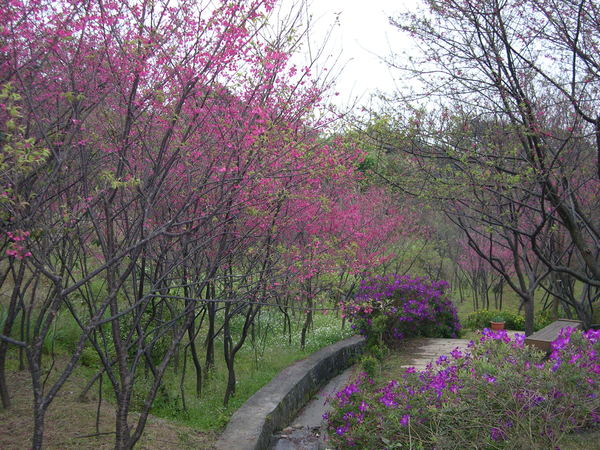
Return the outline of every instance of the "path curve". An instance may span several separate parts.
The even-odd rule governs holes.
[[[291,425],[274,435],[272,449],[277,450],[315,450],[327,448],[326,441],[327,441],[322,416],[331,409],[327,399],[343,388],[349,381],[352,374],[357,368],[350,368],[330,381],[327,385],[318,392],[291,423]],[[423,370],[430,363],[434,363],[442,355],[448,355],[456,348],[463,350],[467,349],[470,339],[418,338],[411,338],[404,341],[401,349],[398,353],[403,363],[400,367],[414,367],[418,370]]]

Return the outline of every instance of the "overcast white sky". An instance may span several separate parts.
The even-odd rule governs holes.
[[[391,47],[397,52],[410,48],[410,40],[389,24],[389,17],[400,11],[413,10],[419,4],[419,0],[309,0],[308,9],[313,18],[311,41],[317,46],[322,43],[327,31],[333,25],[333,29],[328,46],[327,55],[340,56],[336,67],[343,70],[339,75],[336,89],[340,94],[335,101],[339,106],[350,104],[354,98],[359,98],[361,104],[366,104],[369,96],[377,90],[390,90],[395,86],[392,74],[380,58],[389,55]],[[283,5],[290,4],[295,0],[283,0]],[[333,59],[324,64],[331,64]]]

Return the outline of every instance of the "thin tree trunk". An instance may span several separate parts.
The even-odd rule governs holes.
[[[304,349],[305,347],[306,341],[306,337],[309,329],[312,324],[313,314],[312,308],[313,306],[312,299],[309,299],[308,302],[308,311],[307,311],[305,320],[301,331],[301,348]]]
[[[525,315],[525,324],[524,322],[525,332],[526,336],[530,336],[534,331],[534,293],[530,293],[522,298]]]
[[[19,312],[19,308],[17,308],[17,302],[18,300],[25,269],[25,265],[21,263],[14,279],[14,284],[9,304],[7,315],[2,332],[6,336],[10,336],[14,322]],[[0,398],[3,408],[7,409],[10,408],[11,404],[6,378],[6,359],[8,351],[8,343],[4,341],[0,340]],[[12,268],[14,274],[14,265]]]
[[[122,390],[117,399],[116,417],[115,432],[116,430],[115,445],[115,450],[129,450],[130,434],[130,430],[128,422],[128,417],[130,401],[129,389],[125,387],[122,382]]]
[[[202,388],[202,366],[199,359],[197,350],[195,342],[195,322],[193,319],[188,328],[188,335],[190,343],[190,350],[195,370],[196,376],[196,397],[200,399]],[[192,312],[193,315],[193,309]]]
[[[205,368],[207,373],[214,367],[215,355],[214,344],[215,336],[216,302],[210,300],[214,300],[213,293],[214,295],[214,286],[211,290],[212,283],[207,284],[207,298],[209,301],[207,305],[208,311],[208,328],[206,342],[206,349]]]
[[[230,303],[227,303],[225,307],[225,314],[223,330],[224,357],[228,371],[228,380],[223,403],[226,407],[231,397],[235,392],[235,388],[236,380],[235,373],[233,347],[229,324],[230,320],[229,312],[230,310]]]
[[[41,382],[41,375],[40,362],[36,355],[28,354],[29,360],[30,371],[32,378],[32,384],[34,400],[33,412],[34,424],[32,436],[32,450],[38,450],[42,449],[45,420],[45,409],[43,401],[43,396]]]
[[[34,427],[32,437],[32,450],[41,450],[42,448],[44,430],[45,420],[45,411],[42,407],[34,408]]]

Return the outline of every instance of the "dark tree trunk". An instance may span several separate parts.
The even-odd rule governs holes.
[[[190,350],[195,370],[196,376],[196,397],[200,399],[202,387],[202,367],[199,359],[195,342],[195,323],[193,319],[188,328],[188,335],[190,343]]]
[[[216,304],[214,301],[214,284],[210,282],[207,286],[207,297],[208,301],[207,308],[208,328],[206,340],[206,348],[205,369],[207,373],[214,367],[215,357],[214,343],[215,337]]]
[[[313,317],[313,313],[312,309],[313,305],[312,299],[309,299],[307,304],[308,308],[303,326],[301,332],[301,348],[304,349],[305,347],[307,334],[312,324]]]
[[[224,406],[227,406],[229,400],[234,395],[236,390],[235,357],[237,353],[243,345],[248,335],[251,326],[260,308],[259,306],[247,305],[244,324],[241,331],[241,336],[234,346],[231,334],[230,325],[230,321],[236,312],[230,313],[231,304],[227,302],[225,309],[225,314],[223,330],[224,336],[224,356],[228,371],[228,381],[224,399]]]
[[[2,329],[2,334],[6,336],[10,336],[14,322],[19,312],[17,304],[24,274],[25,265],[21,263],[14,279],[14,284],[4,325]],[[0,339],[0,398],[3,408],[7,409],[10,408],[11,404],[6,378],[6,359],[8,351],[8,343]],[[14,272],[14,266],[10,269]]]
[[[43,399],[42,387],[40,382],[41,376],[40,361],[36,356],[28,352],[28,356],[30,369],[30,373],[32,377],[32,384],[34,401],[33,414],[34,424],[32,436],[32,450],[38,450],[42,449],[43,437],[45,421],[45,409]]]
[[[45,420],[45,410],[40,407],[34,409],[34,427],[32,435],[32,450],[41,450],[42,448],[44,430]]]
[[[534,331],[534,296],[535,295],[531,294],[527,296],[522,296],[524,312],[525,312],[525,324],[524,322],[525,330],[525,335],[530,336]]]
[[[226,407],[230,399],[235,392],[235,386],[236,382],[234,360],[233,346],[230,331],[230,303],[226,303],[225,308],[225,314],[223,330],[224,357],[228,371],[228,380],[223,403]]]
[[[226,359],[226,363],[228,371],[228,378],[226,390],[224,400],[223,402],[224,406],[227,406],[230,399],[235,394],[236,386],[236,379],[234,363],[234,359],[232,351],[232,342],[230,337],[224,338],[226,348],[225,352],[230,356]]]
[[[115,450],[128,450],[130,447],[130,430],[128,422],[128,417],[130,402],[130,396],[127,389],[123,388],[118,398],[116,409],[116,417],[115,430],[116,434],[115,441]]]

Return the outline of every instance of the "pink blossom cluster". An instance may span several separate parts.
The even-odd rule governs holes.
[[[26,249],[25,245],[25,241],[30,237],[30,231],[17,230],[13,232],[7,230],[6,234],[8,239],[9,245],[6,251],[6,255],[20,260],[33,255],[30,251]]]

